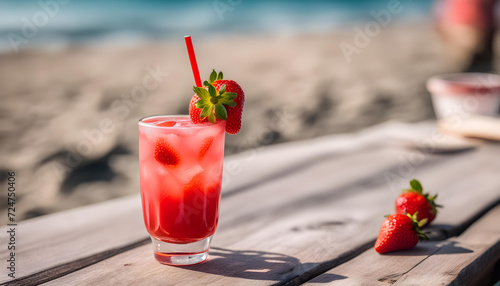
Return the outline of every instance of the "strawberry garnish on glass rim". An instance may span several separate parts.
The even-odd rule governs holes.
[[[245,96],[243,90],[235,81],[223,79],[223,73],[213,70],[209,77],[208,81],[204,81],[202,85],[190,35],[185,37],[185,39],[196,85],[193,88],[195,94],[192,98],[189,107],[189,111],[190,117],[193,123],[209,122],[214,123],[219,120],[226,120],[226,132],[230,134],[234,134],[238,133],[241,127],[241,119]]]
[[[203,120],[208,117],[208,122],[215,123],[217,117],[223,120],[227,120],[227,111],[225,106],[235,107],[238,104],[233,100],[238,96],[235,92],[226,92],[227,87],[225,83],[217,90],[213,85],[216,80],[218,81],[223,79],[223,72],[216,73],[214,69],[209,77],[209,81],[204,81],[203,85],[207,88],[193,87],[193,89],[199,98],[195,104],[195,108],[201,109],[200,115],[200,119]]]
[[[226,120],[226,131],[229,135],[238,133],[241,127],[241,120],[244,102],[244,93],[240,86],[235,81],[229,80],[223,80],[223,72],[216,73],[214,69],[211,74],[208,81],[203,82],[204,87],[194,87],[195,94],[192,98],[189,107],[189,113],[193,123],[209,122],[213,123],[219,120]]]

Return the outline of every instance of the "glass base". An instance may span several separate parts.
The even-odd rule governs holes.
[[[208,255],[209,247],[212,236],[194,243],[182,244],[177,244],[160,241],[152,237],[151,237],[153,245],[154,254],[157,261],[163,264],[169,265],[180,266],[184,266],[202,263],[208,260]]]

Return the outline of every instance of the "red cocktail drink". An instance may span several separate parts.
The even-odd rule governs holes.
[[[188,265],[202,262],[207,259],[210,240],[215,231],[217,226],[222,176],[222,166],[224,150],[225,122],[194,124],[188,116],[151,116],[139,121],[139,144],[140,180],[144,219],[146,228],[152,239],[156,258],[160,263],[179,265]]]

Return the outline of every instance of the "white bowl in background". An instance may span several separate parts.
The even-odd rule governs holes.
[[[458,73],[439,75],[430,78],[427,82],[427,89],[431,94],[434,110],[437,118],[442,119],[454,116],[459,116],[464,117],[468,114],[478,114],[490,116],[497,116],[500,106],[500,76],[495,74],[479,73]]]

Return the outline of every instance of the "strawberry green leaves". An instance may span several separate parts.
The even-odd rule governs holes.
[[[201,98],[199,99],[205,99],[205,100],[210,98],[210,94],[209,93],[206,89],[199,87],[194,86],[193,89],[196,94]]]
[[[212,83],[216,80],[217,80],[217,72],[216,74],[215,70],[213,70],[209,77],[209,82]]]
[[[421,241],[425,240],[429,240],[427,233],[420,231],[420,228],[427,224],[428,219],[426,218],[423,219],[419,221],[417,219],[418,211],[413,214],[414,215],[408,214],[406,214],[412,221],[415,231],[417,234],[419,240]]]
[[[226,86],[224,83],[217,91],[213,84],[217,80],[223,80],[223,73],[221,72],[218,74],[213,70],[209,77],[209,80],[203,82],[204,87],[193,87],[193,89],[200,99],[196,103],[196,108],[202,109],[200,116],[202,120],[208,117],[209,122],[214,123],[217,118],[224,120],[227,120],[227,111],[225,106],[235,107],[237,103],[233,100],[237,97],[237,93],[226,92]]]
[[[224,108],[222,104],[218,104],[214,106],[215,110],[215,115],[219,118],[223,120],[226,120],[227,118],[227,112],[225,108]],[[210,122],[210,119],[209,120]]]
[[[420,193],[422,193],[423,189],[421,184],[418,180],[414,179],[411,182],[410,180],[410,185],[412,189]]]
[[[223,94],[224,94],[226,90],[226,86],[224,83],[219,90],[220,93]]]
[[[214,86],[210,84],[208,87],[208,89],[209,93],[212,98],[216,98],[217,96],[217,92]]]
[[[429,193],[423,193],[423,188],[421,184],[418,180],[414,179],[410,181],[411,190],[408,190],[414,192],[415,192],[423,196],[428,202],[434,214],[438,213],[437,212],[437,207],[443,207],[440,205],[436,204],[435,199],[437,198],[437,194],[431,197]]]

